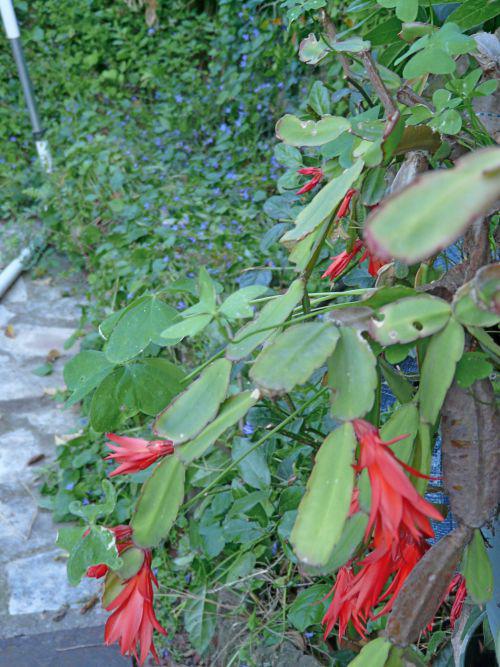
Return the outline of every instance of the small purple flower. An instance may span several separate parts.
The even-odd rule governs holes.
[[[65,489],[69,491],[73,490],[75,485],[73,484],[75,483],[70,483],[65,486]]]
[[[254,428],[250,423],[246,422],[244,425],[242,430],[245,435],[251,435],[253,434],[255,429]]]

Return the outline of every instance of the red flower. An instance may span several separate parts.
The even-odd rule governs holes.
[[[324,173],[321,168],[311,167],[309,168],[305,168],[299,169],[297,173],[304,175],[311,175],[312,177],[309,181],[296,192],[297,195],[300,195],[310,191],[324,178]]]
[[[109,433],[105,436],[119,445],[117,446],[107,443],[108,448],[114,452],[106,457],[105,460],[114,460],[121,464],[109,476],[112,477],[121,474],[125,474],[137,472],[147,468],[160,458],[172,454],[174,450],[173,442],[169,440],[158,440],[148,441],[143,439],[119,436],[115,434]]]
[[[449,595],[453,589],[457,586],[454,603],[453,602],[450,614],[450,623],[452,631],[456,622],[461,615],[467,594],[465,578],[461,574],[457,573],[453,579],[448,589],[447,594]]]
[[[340,219],[346,216],[349,210],[350,204],[352,198],[358,191],[354,189],[350,189],[346,194],[338,210],[336,215],[336,219]]]
[[[114,533],[116,545],[119,555],[126,549],[133,545],[131,538],[132,534],[132,530],[129,526],[123,525],[119,525],[108,529]],[[92,578],[100,578],[106,575],[109,569],[107,565],[102,564],[98,564],[88,568],[86,574],[87,577]],[[90,528],[84,533],[83,538],[90,533]]]
[[[455,596],[450,612],[450,626],[453,631],[456,622],[461,615],[467,594],[465,578],[460,573],[456,573],[450,582],[441,601],[440,607],[444,602],[456,589]],[[434,618],[428,625],[426,629],[431,632],[434,622]]]
[[[344,251],[332,259],[333,261],[321,277],[323,278],[328,277],[332,282],[343,273],[350,263],[360,251],[364,244],[358,239],[355,242],[351,251],[350,252]]]
[[[372,277],[377,277],[378,273],[381,268],[387,264],[387,262],[378,258],[367,250],[365,252],[361,258],[359,263],[362,263],[365,259],[369,259],[368,271]]]
[[[153,605],[153,583],[158,586],[157,581],[151,569],[151,551],[145,551],[144,561],[139,571],[126,582],[125,586],[113,601],[105,609],[112,612],[106,623],[105,630],[105,643],[109,645],[118,641],[122,655],[134,656],[141,666],[143,665],[149,653],[159,662],[152,638],[154,629],[165,636],[167,632],[159,623],[155,615]]]
[[[331,592],[333,598],[322,622],[325,627],[325,640],[337,622],[339,626],[338,635],[340,641],[344,635],[350,620],[360,636],[365,637],[367,621],[389,613],[405,580],[428,547],[424,539],[417,543],[409,536],[400,536],[393,548],[376,549],[370,553],[357,565],[358,570],[355,575],[352,564],[345,566],[339,570],[335,584]],[[383,608],[375,614],[376,607],[385,602]]]
[[[424,537],[434,537],[429,518],[441,521],[443,517],[432,505],[420,496],[404,472],[403,467],[417,477],[427,477],[398,459],[388,445],[403,439],[404,435],[387,442],[381,440],[377,428],[364,420],[356,419],[353,424],[360,447],[360,453],[357,471],[367,467],[371,488],[371,507],[369,520],[366,531],[366,537],[375,526],[374,547],[389,547],[394,541],[399,539],[400,532],[409,533],[417,543]]]
[[[343,637],[349,621],[355,616],[355,601],[346,597],[350,589],[354,576],[351,565],[347,564],[339,569],[334,586],[327,597],[334,595],[328,609],[323,618],[321,624],[325,626],[324,635],[325,641],[338,621],[339,627],[338,636],[340,640]],[[359,632],[362,636],[365,633]]]

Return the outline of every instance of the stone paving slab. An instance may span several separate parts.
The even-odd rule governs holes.
[[[81,422],[77,408],[65,410],[53,401],[55,390],[64,386],[62,374],[64,359],[56,361],[51,375],[40,377],[32,372],[45,361],[48,353],[54,350],[67,357],[76,353],[77,345],[66,352],[63,345],[79,324],[78,295],[69,295],[72,286],[31,280],[24,275],[14,286],[0,304],[0,367],[2,371],[0,390],[0,548],[0,667],[32,667],[78,665],[89,667],[104,665],[131,665],[130,660],[121,658],[116,651],[102,648],[104,622],[108,616],[97,603],[84,613],[88,601],[96,601],[100,583],[89,579],[76,588],[70,586],[66,578],[65,554],[55,546],[58,526],[53,523],[51,513],[40,508],[37,488],[38,464],[33,464],[32,458],[43,455],[41,466],[55,459],[56,437],[78,432]],[[85,634],[90,626],[93,630],[87,639]],[[88,643],[92,647],[74,648]]]
[[[89,627],[76,632],[72,630],[62,630],[30,636],[23,635],[0,641],[0,667],[132,667],[132,661],[128,658],[122,657],[116,647],[106,647],[102,645],[102,627]]]

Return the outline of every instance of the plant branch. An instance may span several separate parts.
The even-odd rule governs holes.
[[[395,116],[398,117],[399,113],[397,106],[392,97],[388,89],[382,80],[377,68],[376,64],[370,51],[366,50],[360,52],[360,56],[365,67],[366,71],[371,83],[384,107],[388,120]]]
[[[327,37],[327,41],[330,45],[336,41],[336,29],[332,20],[325,10],[321,10],[320,15],[320,21],[322,22],[326,37]],[[347,57],[341,53],[337,53],[338,57],[341,64],[345,79],[352,81],[352,78],[349,61]]]

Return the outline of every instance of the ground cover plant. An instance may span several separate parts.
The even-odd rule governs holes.
[[[6,181],[12,197],[3,214],[21,205],[30,217],[43,210],[53,229],[53,242],[84,259],[94,300],[83,321],[81,334],[99,318],[98,329],[83,336],[83,350],[66,365],[67,404],[80,402],[88,423],[82,434],[59,448],[59,467],[45,480],[46,503],[59,519],[82,518],[82,525],[61,530],[58,543],[69,552],[68,576],[75,585],[85,576],[104,578],[103,604],[110,612],[105,638],[143,663],[154,646],[151,633],[170,638],[184,630],[205,664],[258,664],[259,649],[289,640],[327,664],[381,665],[453,664],[452,630],[459,638],[477,625],[481,607],[491,598],[493,581],[483,529],[494,519],[499,493],[494,389],[499,352],[493,333],[498,321],[499,267],[494,261],[500,159],[492,104],[497,86],[493,36],[497,6],[472,0],[447,6],[398,1],[341,3],[289,0],[278,5],[218,3],[178,8],[152,22],[154,3],[147,3],[149,25],[125,6],[100,5],[117,41],[138,25],[144,36],[134,58],[124,45],[116,67],[101,63],[107,45],[75,48],[75,57],[94,69],[93,109],[70,106],[73,121],[100,127],[70,146],[54,179],[31,184],[20,165]],[[164,56],[148,39],[170,26],[164,45],[182,86],[160,86]],[[56,144],[73,133],[63,115],[54,132]],[[226,621],[232,625],[225,647],[214,643]],[[22,163],[13,147],[8,168]],[[452,531],[435,542],[442,523]],[[272,150],[270,126],[279,140]]]

